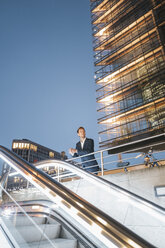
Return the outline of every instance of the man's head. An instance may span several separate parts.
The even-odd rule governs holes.
[[[79,127],[77,131],[78,136],[83,139],[87,136],[86,135],[84,127]]]

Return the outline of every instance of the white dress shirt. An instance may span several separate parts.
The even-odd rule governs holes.
[[[82,150],[83,149],[86,138],[85,137],[83,141],[80,141],[81,145]]]

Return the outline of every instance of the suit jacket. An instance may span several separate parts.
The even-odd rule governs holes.
[[[86,138],[85,142],[84,143],[83,149],[82,149],[80,141],[76,144],[76,148],[78,152],[75,155],[74,153],[74,157],[82,156],[83,155],[87,155],[81,158],[82,163],[82,167],[86,169],[86,170],[91,172],[95,172],[99,170],[98,164],[95,158],[94,154],[91,154],[89,155],[86,154],[93,153],[94,151],[94,143],[93,139]],[[88,168],[85,167],[90,167]],[[91,160],[93,161],[90,161]]]

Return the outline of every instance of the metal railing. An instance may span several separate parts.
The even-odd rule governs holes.
[[[165,159],[165,152],[163,148],[162,151],[155,151],[154,152],[154,148],[158,146],[165,145],[165,140],[164,140],[151,145],[147,145],[143,146],[140,147],[139,150],[143,150],[146,152],[138,152],[136,148],[129,149],[129,153],[123,152],[121,152],[119,156],[119,154],[109,154],[116,149],[121,149],[125,147],[125,145],[121,145],[101,150],[85,155],[65,160],[68,162],[73,163],[79,167],[81,168],[83,167],[83,163],[90,162],[93,160],[87,160],[84,162],[81,161],[81,159],[86,157],[90,155],[94,155],[99,165],[100,170],[102,177],[105,173],[105,171],[110,170],[114,170],[119,168],[123,168],[126,172],[130,166],[131,167],[136,166],[141,164],[145,164],[145,156],[147,156],[149,150],[153,149],[153,151],[149,151],[150,162],[146,165],[151,166],[157,166],[161,165],[161,161]],[[134,142],[127,143],[127,145],[131,145],[133,146],[140,142],[138,141],[134,141]],[[165,133],[163,134],[158,135],[151,137],[154,138],[158,138],[164,136],[165,138]],[[139,141],[142,142],[146,142],[152,138],[150,137],[146,138]],[[87,170],[92,167],[86,167],[85,169]],[[96,175],[99,172],[95,172]]]

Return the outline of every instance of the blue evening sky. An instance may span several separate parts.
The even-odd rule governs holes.
[[[96,98],[94,78],[93,51],[92,53],[92,37],[89,0],[67,0],[63,1],[53,0],[1,0],[0,3],[0,96],[0,144],[10,148],[13,138],[26,138],[58,151],[64,150],[68,153],[68,149],[75,146],[78,139],[76,132],[77,128],[82,125],[86,127],[87,135],[95,140],[95,150],[98,150],[98,133],[96,106]]]

